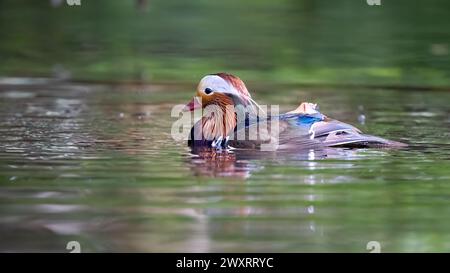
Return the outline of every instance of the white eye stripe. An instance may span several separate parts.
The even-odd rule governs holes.
[[[203,93],[208,94],[205,90],[207,89],[205,88],[210,88],[213,92],[218,93],[227,93],[236,94],[238,93],[233,86],[230,85],[230,84],[220,77],[215,75],[207,75],[201,80],[198,86],[198,90]]]

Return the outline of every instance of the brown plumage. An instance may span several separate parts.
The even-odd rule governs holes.
[[[211,100],[203,106],[204,110],[203,111],[204,115],[202,118],[202,130],[203,138],[207,140],[212,140],[217,139],[221,137],[226,138],[229,133],[236,127],[237,120],[236,115],[234,108],[233,100],[227,96],[219,93],[213,95],[213,99]]]

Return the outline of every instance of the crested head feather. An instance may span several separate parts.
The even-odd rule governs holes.
[[[246,86],[242,80],[238,77],[227,73],[221,73],[211,74],[206,76],[202,78],[199,84],[198,89],[199,92],[203,92],[206,88],[210,88],[216,92],[230,95],[239,101],[245,106],[250,106],[251,111],[256,114],[258,108],[261,114],[265,112],[252,98]]]
[[[230,85],[242,96],[246,98],[251,98],[251,96],[246,86],[242,80],[238,77],[230,74],[221,72],[222,73],[213,74],[217,76],[218,76],[224,80]]]
[[[216,74],[208,75],[202,78],[198,86],[198,91],[201,93],[208,88],[212,89],[214,92],[226,94],[234,96],[240,98],[244,103],[248,104],[251,97],[244,83],[238,78],[234,76],[228,74],[222,73]]]

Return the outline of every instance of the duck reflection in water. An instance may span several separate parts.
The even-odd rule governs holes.
[[[273,152],[253,150],[235,149],[225,149],[221,150],[205,147],[199,147],[192,150],[187,163],[192,169],[194,175],[202,177],[226,177],[245,180],[249,178],[252,174],[262,170],[268,161],[272,164],[279,164],[287,166],[297,166],[307,170],[314,170],[318,164],[316,160],[329,159],[334,159],[351,160],[363,156],[362,150],[347,148],[333,148],[313,149],[301,151],[280,151]],[[342,164],[351,165],[351,162],[341,163]],[[304,182],[309,184],[310,177]]]

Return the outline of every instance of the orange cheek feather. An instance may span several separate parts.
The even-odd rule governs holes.
[[[198,91],[197,94],[197,96],[201,98],[202,109],[203,108],[204,108],[208,105],[212,103],[214,100],[214,94],[210,95],[207,95]]]
[[[204,108],[210,105],[214,105],[220,107],[220,112],[207,114],[203,119],[203,133],[207,139],[216,139],[220,137],[224,138],[233,130],[236,125],[236,117],[233,108],[229,108],[226,106],[233,106],[233,100],[226,95],[218,93],[214,94],[208,95],[197,93],[202,99],[202,107]]]

